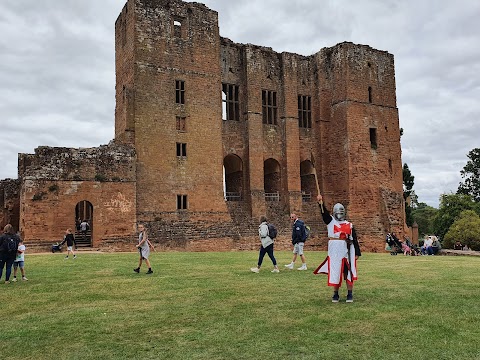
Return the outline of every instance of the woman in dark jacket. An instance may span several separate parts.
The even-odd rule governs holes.
[[[10,278],[13,264],[17,254],[18,245],[20,241],[19,237],[16,235],[12,225],[8,223],[4,228],[4,234],[0,238],[0,280],[3,273],[3,269],[6,265],[6,275],[5,282],[6,284],[10,283]]]

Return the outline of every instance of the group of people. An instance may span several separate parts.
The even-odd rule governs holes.
[[[0,237],[0,279],[2,278],[4,267],[5,269],[5,284],[17,281],[17,272],[20,268],[23,282],[28,280],[25,275],[24,258],[25,250],[26,248],[21,238],[16,234],[12,225],[8,223],[4,228],[4,232]],[[11,281],[10,279],[12,271],[13,266],[13,278]]]
[[[315,269],[314,274],[328,274],[328,285],[334,288],[332,302],[340,302],[339,289],[344,279],[347,284],[347,291],[346,302],[353,302],[353,284],[357,277],[357,270],[356,261],[361,254],[355,230],[352,223],[348,222],[345,217],[345,207],[339,203],[335,204],[333,208],[333,215],[331,215],[323,203],[323,196],[318,194],[317,199],[322,218],[327,227],[329,240],[328,245],[328,253],[326,259]],[[0,238],[0,279],[3,272],[3,268],[6,267],[6,283],[10,282],[12,264],[14,268],[14,281],[16,281],[17,268],[21,268],[22,280],[28,280],[25,276],[24,261],[25,246],[19,236],[14,233],[13,226],[9,224],[4,227],[4,233]],[[304,246],[307,235],[305,223],[293,212],[290,217],[292,224],[292,234],[293,256],[292,261],[284,267],[292,270],[299,255],[303,264],[297,269],[302,271],[307,270],[306,259],[304,253]],[[273,273],[280,272],[277,262],[274,256],[274,236],[270,236],[266,217],[262,215],[258,231],[261,243],[257,266],[250,270],[255,273],[259,272],[265,255],[268,254],[274,266]],[[149,259],[150,249],[154,250],[153,244],[149,241],[146,229],[143,224],[138,224],[139,233],[136,247],[139,253],[139,264],[133,271],[139,274],[143,261],[148,268],[147,274],[153,273]],[[70,228],[66,230],[62,244],[67,243],[67,260],[72,253],[74,260],[76,256],[74,249],[75,239]]]
[[[441,248],[441,246],[440,242],[436,236],[427,236],[424,241],[421,251],[422,255],[436,255]]]
[[[350,303],[353,302],[353,285],[355,280],[357,280],[357,266],[356,262],[361,253],[356,233],[352,223],[346,220],[346,214],[344,206],[340,203],[334,204],[332,216],[323,203],[323,197],[319,194],[317,199],[322,219],[327,227],[329,241],[328,244],[328,251],[326,259],[315,269],[314,274],[327,274],[328,277],[327,284],[335,289],[334,290],[331,302],[338,303],[340,299],[339,289],[344,279],[347,284],[347,291],[346,302]],[[304,253],[304,246],[306,238],[306,232],[305,223],[298,218],[297,214],[293,213],[289,216],[292,223],[292,234],[293,256],[291,263],[284,266],[291,270],[294,268],[297,257],[300,256],[302,264],[297,270],[307,270],[306,259]],[[268,254],[274,266],[273,273],[278,273],[279,269],[274,254],[274,241],[269,235],[269,229],[266,216],[260,217],[260,223],[258,231],[261,242],[257,266],[250,269],[253,273],[259,273],[265,254]]]

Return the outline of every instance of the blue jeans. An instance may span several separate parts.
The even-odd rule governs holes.
[[[9,281],[11,274],[12,270],[12,266],[14,262],[14,259],[6,259],[2,257],[1,259],[0,257],[0,280],[1,278],[3,273],[3,269],[6,264],[6,276],[5,280],[8,281]]]
[[[429,246],[426,249],[424,248],[423,247],[421,251],[424,256],[427,252],[429,256],[430,255],[434,255],[434,251],[433,247]]]
[[[260,250],[258,262],[258,267],[260,268],[264,258],[265,254],[269,254],[268,255],[272,261],[273,265],[276,266],[277,264],[276,260],[273,254],[273,246],[274,244],[273,243],[271,244],[265,248],[262,246],[260,246]]]

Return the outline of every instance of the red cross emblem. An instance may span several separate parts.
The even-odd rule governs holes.
[[[344,223],[337,226],[338,225],[334,225],[334,233],[340,233],[339,239],[347,239],[347,235],[351,235],[351,228],[350,223]]]

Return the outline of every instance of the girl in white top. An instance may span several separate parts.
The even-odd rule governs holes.
[[[28,280],[25,275],[24,262],[24,257],[26,248],[22,240],[20,240],[17,252],[17,255],[13,265],[14,269],[14,276],[12,281],[14,282],[18,281],[17,280],[16,276],[17,272],[19,266],[21,271],[22,276],[22,280],[26,281]]]

